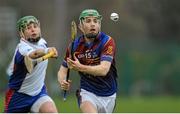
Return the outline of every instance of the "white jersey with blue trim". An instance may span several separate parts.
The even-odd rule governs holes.
[[[22,93],[32,96],[34,96],[38,94],[41,90],[44,85],[45,76],[48,63],[48,60],[41,62],[36,65],[31,73],[28,72],[26,66],[24,62],[24,57],[27,56],[33,51],[37,49],[43,49],[47,48],[47,44],[45,40],[42,37],[38,42],[34,44],[27,41],[23,39],[21,39],[19,44],[17,46],[11,63],[8,70],[9,80],[9,88],[19,92]]]

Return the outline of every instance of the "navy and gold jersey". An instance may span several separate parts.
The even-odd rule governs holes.
[[[109,71],[106,76],[95,76],[85,73],[79,72],[80,76],[81,76],[80,85],[81,88],[93,93],[99,96],[109,96],[114,94],[117,90],[117,83],[116,79],[117,77],[117,73],[115,65],[115,58],[114,60],[115,54],[115,43],[113,39],[109,36],[102,32],[101,32],[95,40],[91,43],[86,43],[84,38],[85,37],[81,36],[75,39],[73,48],[73,52],[81,64],[94,66],[95,65],[99,65],[101,61],[107,61],[111,62],[111,66]],[[67,67],[67,57],[69,57],[70,53],[71,45],[67,48],[66,55],[62,64],[65,67]]]

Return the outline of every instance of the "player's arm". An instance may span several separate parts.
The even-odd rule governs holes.
[[[58,72],[58,81],[61,89],[64,90],[69,90],[70,89],[70,85],[71,81],[70,80],[66,81],[67,71],[68,73],[68,68],[67,68],[62,65],[61,66]]]
[[[28,55],[25,55],[24,60],[24,62],[26,66],[28,72],[31,73],[36,65],[41,62],[49,58],[53,58],[58,56],[58,54],[55,48],[53,46],[52,48],[40,49],[34,50],[30,50],[30,51],[26,53]],[[47,52],[44,51],[48,50],[47,51]]]
[[[68,73],[67,74],[68,70],[67,61],[67,57],[69,57],[69,46],[66,51],[66,54],[63,61],[62,65],[61,65],[59,70],[58,73],[58,81],[61,89],[65,90],[69,90],[70,86],[70,82],[72,81],[68,80],[67,82],[66,78]]]
[[[47,53],[48,53],[48,48],[44,49],[39,49],[32,51],[29,55],[30,58],[32,59],[36,59],[43,56]]]
[[[67,60],[69,68],[71,68],[78,71],[89,74],[96,76],[106,76],[106,75],[109,71],[111,64],[111,62],[107,61],[101,61],[99,65],[93,66],[85,65],[81,64],[77,58],[75,56],[74,59],[75,59],[74,61],[68,58]]]
[[[61,66],[58,72],[58,82],[60,83],[64,80],[66,79],[68,68],[67,68],[62,65]]]
[[[54,52],[54,55],[51,57],[57,57],[58,55],[57,51],[55,47],[48,47],[50,48],[42,49],[37,49],[33,51],[29,54],[29,56],[31,59],[35,59],[39,58],[52,51]]]
[[[106,76],[106,75],[109,71],[111,64],[111,62],[107,61],[101,61],[100,65],[92,66],[82,65],[81,72],[83,72],[96,76]]]

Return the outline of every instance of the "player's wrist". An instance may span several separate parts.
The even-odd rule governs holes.
[[[85,72],[83,73],[87,72],[87,68],[88,69],[86,65],[81,64],[79,70],[81,72]]]

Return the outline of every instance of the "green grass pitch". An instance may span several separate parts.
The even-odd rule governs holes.
[[[113,111],[116,113],[122,113],[120,112],[126,113],[126,112],[130,113],[134,112],[138,113],[140,112],[147,113],[151,113],[155,112],[160,113],[172,113],[176,112],[176,113],[180,112],[180,97],[165,97],[162,96],[158,97],[117,97],[116,106],[115,110]],[[57,106],[59,112],[64,113],[79,113],[80,111],[78,107],[76,98],[71,96],[68,96],[66,101],[64,102],[62,97],[53,97],[54,100]],[[4,97],[0,97],[0,112],[3,112]]]

